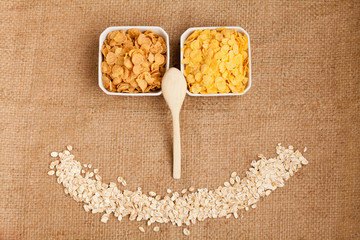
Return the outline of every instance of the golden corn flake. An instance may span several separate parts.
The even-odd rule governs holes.
[[[184,65],[184,72],[187,82],[189,91],[196,94],[231,93],[240,93],[244,91],[248,83],[249,73],[248,44],[248,39],[244,34],[237,32],[233,29],[220,28],[215,30],[206,29],[194,31],[186,40],[182,49],[184,58],[181,60]]]
[[[125,92],[132,93],[156,91],[160,89],[162,77],[165,72],[166,56],[167,48],[164,39],[152,31],[146,31],[143,33],[134,27],[126,32],[124,31],[115,31],[108,34],[107,38],[104,42],[101,51],[104,60],[101,65],[101,70],[103,74],[102,79],[104,87],[109,91],[114,92]]]

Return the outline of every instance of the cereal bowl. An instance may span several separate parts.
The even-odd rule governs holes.
[[[166,55],[165,70],[169,69],[169,59],[170,55],[169,40],[168,34],[161,27],[151,26],[115,26],[113,27],[109,27],[102,32],[99,39],[99,48],[98,71],[98,82],[99,86],[106,94],[111,95],[134,96],[156,96],[161,95],[161,87],[159,90],[151,92],[141,93],[113,92],[106,89],[104,85],[102,80],[103,74],[101,67],[102,63],[104,59],[103,55],[101,51],[103,45],[109,33],[116,31],[122,30],[126,32],[130,29],[135,28],[142,32],[142,33],[148,30],[152,31],[164,39],[167,48]]]
[[[248,57],[248,81],[246,87],[243,92],[239,93],[232,93],[234,92],[226,93],[210,93],[206,94],[200,93],[193,93],[189,91],[189,86],[187,89],[187,94],[191,96],[225,96],[242,95],[244,94],[250,89],[251,85],[251,58],[250,39],[249,35],[243,28],[239,27],[229,26],[227,26],[223,27],[195,27],[187,29],[181,36],[180,43],[181,47],[180,52],[180,70],[184,75],[185,67],[182,61],[184,59],[184,55],[183,50],[185,43],[186,40],[194,31],[199,30],[203,30],[208,29],[212,30],[221,28],[232,29],[237,30],[235,31],[243,34],[247,37],[248,43],[248,51],[247,49]]]

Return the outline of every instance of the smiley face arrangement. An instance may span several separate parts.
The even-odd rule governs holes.
[[[64,187],[64,192],[78,202],[84,203],[84,211],[95,213],[103,213],[101,221],[106,223],[112,215],[120,221],[127,215],[131,221],[146,221],[148,225],[162,223],[171,223],[176,226],[186,226],[210,218],[231,217],[238,218],[240,209],[248,210],[255,207],[261,197],[267,196],[279,187],[283,187],[285,182],[304,165],[309,163],[300,151],[295,151],[291,145],[287,149],[279,144],[276,148],[277,157],[267,159],[263,155],[259,155],[259,160],[251,162],[251,167],[242,178],[235,172],[231,173],[229,180],[214,190],[190,188],[186,188],[179,192],[173,192],[168,188],[164,196],[151,192],[147,194],[143,193],[140,187],[135,191],[123,189],[126,185],[126,181],[122,177],[118,177],[119,186],[116,182],[104,183],[98,169],[92,169],[91,164],[82,164],[75,160],[75,156],[70,153],[71,147],[60,153],[54,152],[50,155],[57,159],[50,164],[49,175],[56,175],[58,183]],[[185,235],[189,235],[190,231],[185,227],[183,231]],[[142,233],[146,230],[142,227],[138,227]],[[159,227],[157,226],[152,230],[159,231]]]

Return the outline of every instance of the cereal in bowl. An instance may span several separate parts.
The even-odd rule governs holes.
[[[101,66],[103,86],[110,92],[137,93],[145,93],[159,90],[161,87],[161,80],[165,70],[167,46],[163,38],[151,31],[142,32],[136,28],[132,28],[126,32],[122,30],[110,32],[103,44],[101,51],[103,58]]]

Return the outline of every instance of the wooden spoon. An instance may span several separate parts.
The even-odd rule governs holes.
[[[180,132],[179,115],[181,107],[185,97],[187,86],[186,81],[182,73],[178,69],[174,68],[169,68],[164,75],[162,81],[162,91],[164,98],[168,105],[170,109],[172,114],[173,124],[173,178],[180,179],[181,173],[181,153]]]

